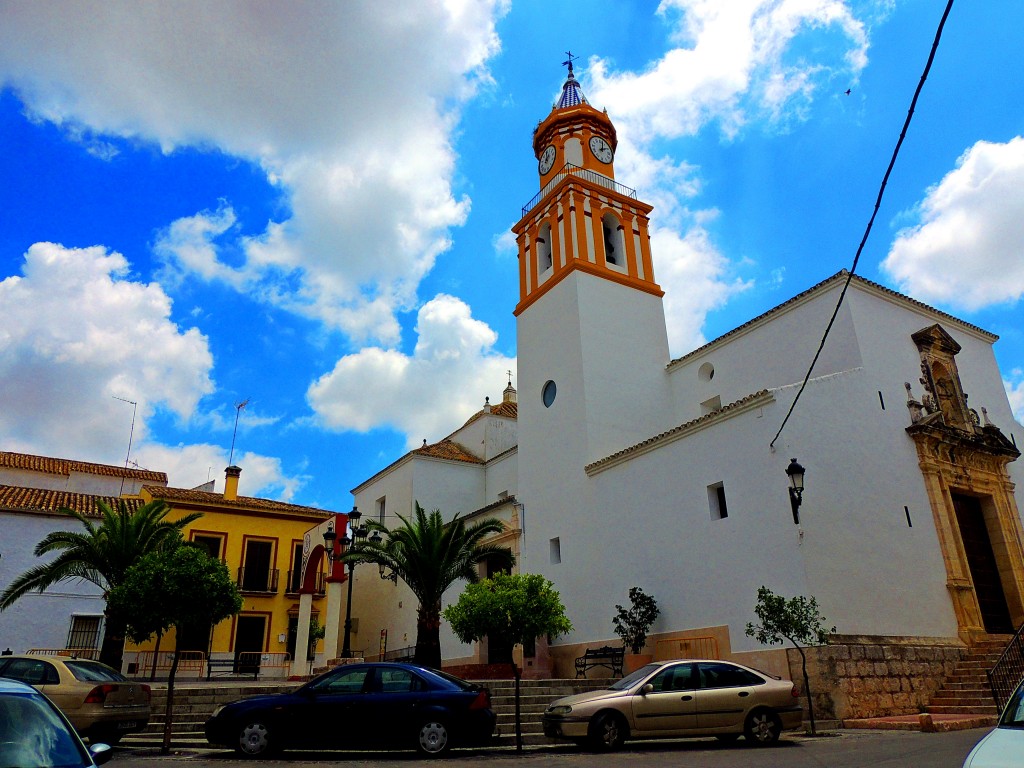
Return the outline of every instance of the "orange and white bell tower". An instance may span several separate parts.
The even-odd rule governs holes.
[[[522,218],[513,229],[519,246],[520,301],[514,314],[518,315],[573,270],[580,270],[656,296],[663,295],[653,276],[647,218],[652,207],[637,200],[635,191],[614,181],[614,157],[617,144],[616,131],[606,112],[598,111],[587,102],[574,75],[570,56],[568,76],[558,102],[534,132],[533,149],[538,161],[540,191],[523,209]]]
[[[574,74],[570,55],[568,76],[556,105],[534,131],[533,151],[538,163],[540,192],[524,207],[521,220],[512,228],[518,240],[520,295],[516,309],[519,383],[519,435],[520,489],[534,470],[538,484],[561,462],[568,462],[581,472],[584,465],[657,433],[670,399],[666,368],[669,358],[662,292],[654,277],[648,228],[651,206],[638,200],[636,193],[613,178],[617,135],[609,115],[589,105]]]

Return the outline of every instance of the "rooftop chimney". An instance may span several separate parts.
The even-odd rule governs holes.
[[[232,465],[225,469],[226,478],[225,483],[224,500],[236,500],[238,496],[238,484],[240,475],[242,471],[240,467]]]

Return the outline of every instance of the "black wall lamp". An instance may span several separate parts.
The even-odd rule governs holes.
[[[804,488],[804,483],[805,471],[804,467],[797,462],[796,458],[793,458],[785,471],[790,480],[789,494],[790,498],[793,516],[794,524],[799,524],[799,511],[802,501],[802,495]]]

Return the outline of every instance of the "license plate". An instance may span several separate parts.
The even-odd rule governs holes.
[[[122,721],[118,723],[117,728],[121,730],[133,729],[137,727],[137,721]]]

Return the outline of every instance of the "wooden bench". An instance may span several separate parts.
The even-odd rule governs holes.
[[[598,648],[588,648],[583,655],[575,659],[576,678],[585,677],[588,670],[592,668],[603,667],[610,669],[613,675],[623,676],[624,648],[620,647],[605,646]]]

